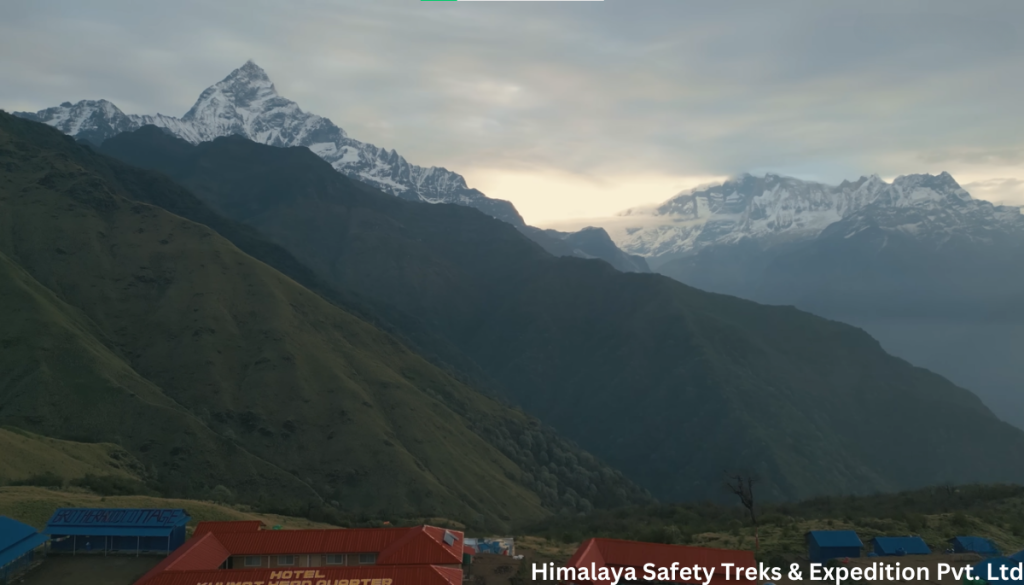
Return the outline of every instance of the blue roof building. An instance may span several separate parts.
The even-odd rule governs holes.
[[[965,553],[972,552],[980,555],[984,557],[999,557],[1001,553],[995,544],[990,540],[982,537],[970,536],[958,536],[948,540],[952,547],[953,552],[958,553]]]
[[[850,530],[835,530],[831,531],[819,530],[807,532],[807,539],[809,559],[813,563],[824,563],[830,559],[839,558],[858,558],[864,545],[855,532]]]
[[[59,508],[48,522],[45,533],[51,537],[50,551],[75,554],[92,553],[150,553],[169,554],[185,542],[185,526],[191,519],[184,509],[115,509]]]
[[[874,552],[879,556],[897,556],[921,554],[930,554],[931,550],[923,540],[917,536],[891,537],[884,537],[880,536],[874,538]]]
[[[1024,550],[1022,550],[1014,554],[1009,557],[1012,560],[1016,562],[1024,562]]]
[[[8,583],[35,565],[44,556],[47,537],[39,533],[32,527],[5,516],[0,516],[0,583]]]

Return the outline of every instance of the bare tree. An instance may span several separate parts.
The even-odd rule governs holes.
[[[737,473],[731,474],[726,472],[725,484],[728,489],[739,498],[740,502],[747,511],[751,520],[755,533],[755,550],[759,550],[759,537],[753,485],[757,480],[755,476]]]

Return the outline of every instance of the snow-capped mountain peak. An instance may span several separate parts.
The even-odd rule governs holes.
[[[262,110],[266,101],[280,97],[265,71],[250,60],[223,79],[203,92],[195,104],[181,119],[186,120],[197,120],[210,115],[233,110],[238,113]]]
[[[265,71],[251,60],[202,93],[190,110],[180,118],[162,115],[126,115],[113,104],[104,100],[68,103],[34,113],[15,113],[20,116],[49,124],[77,138],[99,143],[114,135],[150,124],[167,129],[173,134],[194,144],[232,135],[240,135],[256,142],[279,147],[304,146],[327,161],[339,172],[396,196],[433,203],[450,203],[474,207],[492,216],[517,226],[525,225],[512,203],[486,197],[483,193],[468,187],[463,176],[439,167],[422,167],[411,164],[394,150],[388,150],[350,138],[346,132],[326,118],[302,110],[296,103],[281,96]]]
[[[946,171],[937,175],[917,174],[897,177],[890,185],[875,174],[834,186],[772,174],[759,177],[744,173],[721,183],[683,192],[659,206],[626,210],[609,223],[609,233],[622,250],[661,262],[688,255],[712,246],[735,244],[747,239],[764,248],[783,243],[815,238],[830,226],[846,219],[847,229],[862,229],[868,224],[943,241],[957,234],[970,238],[988,238],[994,228],[1024,234],[1024,221],[1018,208],[995,206],[988,202],[975,200]]]
[[[897,177],[892,184],[892,193],[897,196],[892,203],[903,206],[919,205],[926,201],[942,202],[951,198],[955,201],[973,201],[971,195],[961,187],[949,173],[944,171],[938,175],[918,174]]]

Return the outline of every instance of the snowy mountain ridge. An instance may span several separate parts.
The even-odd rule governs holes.
[[[872,225],[934,239],[939,243],[951,237],[985,238],[992,230],[1024,234],[1024,219],[1019,208],[994,205],[990,202],[974,199],[946,172],[936,175],[905,175],[887,183],[876,175],[834,186],[771,174],[760,177],[744,174],[720,184],[686,191],[653,208],[636,208],[622,212],[608,224],[610,234],[622,251],[661,261],[682,257],[712,246],[735,244],[750,239],[765,249],[781,243],[813,239],[840,221],[846,230],[864,229]]]
[[[194,144],[229,135],[240,135],[259,143],[281,147],[304,146],[328,162],[341,173],[396,196],[433,203],[451,203],[474,207],[492,216],[517,226],[524,226],[523,219],[510,202],[489,198],[476,189],[470,189],[461,175],[439,167],[422,167],[411,164],[394,150],[388,150],[350,138],[345,131],[326,118],[304,111],[294,102],[279,95],[265,71],[253,62],[249,61],[225,78],[204,91],[189,111],[183,117],[126,114],[107,100],[86,100],[73,104],[68,102],[35,113],[15,112],[20,116],[51,125],[72,136],[99,144],[111,136],[152,124]]]

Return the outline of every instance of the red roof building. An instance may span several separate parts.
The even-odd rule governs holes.
[[[138,585],[156,583],[155,578],[168,579],[166,575],[184,573],[219,574],[211,583],[229,582],[248,583],[249,579],[240,579],[241,571],[250,572],[266,569],[268,575],[275,571],[301,572],[314,568],[329,569],[333,580],[354,579],[352,571],[404,567],[418,568],[420,572],[402,573],[402,582],[444,585],[436,580],[446,578],[447,572],[426,571],[422,569],[450,569],[458,572],[460,583],[464,533],[430,526],[402,528],[356,529],[268,530],[259,522],[203,522],[198,526],[193,537],[139,580]],[[392,576],[377,576],[371,571],[368,582],[360,585],[403,585],[399,583],[370,583],[375,579],[396,579]],[[312,580],[331,583],[326,576]]]
[[[199,522],[191,537],[195,538],[209,532],[229,533],[234,532],[255,532],[265,529],[266,525],[261,521],[256,520],[252,521],[205,521]]]
[[[256,585],[462,585],[462,570],[433,566],[379,566],[365,567],[277,569],[194,571],[172,571],[161,573],[146,581],[146,585],[224,585],[230,583]]]
[[[576,570],[586,568],[588,577],[594,576],[595,571],[604,567],[619,569],[631,567],[635,570],[637,578],[641,582],[645,580],[644,567],[653,563],[656,572],[661,567],[671,568],[675,562],[678,568],[693,567],[714,571],[710,584],[717,585],[755,584],[757,580],[746,580],[736,573],[736,568],[758,567],[754,555],[751,551],[744,551],[673,545],[600,538],[594,538],[583,542],[565,566]],[[695,579],[687,578],[678,571],[667,579],[656,579],[656,581],[667,581],[683,583],[704,582],[706,577]],[[611,580],[588,579],[573,581],[576,585],[610,585]],[[730,563],[729,574],[725,571]]]

